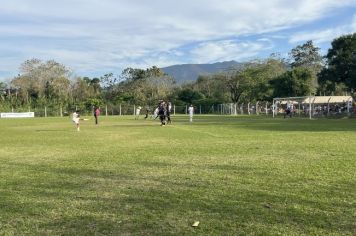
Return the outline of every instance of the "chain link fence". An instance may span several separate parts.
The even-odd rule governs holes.
[[[272,116],[273,112],[273,105],[271,102],[259,101],[261,102],[249,103],[244,103],[236,104],[232,103],[224,104],[200,105],[194,105],[194,113],[204,115],[210,114],[219,115],[261,115]],[[78,107],[74,105],[66,106],[55,105],[53,106],[33,107],[23,108],[25,107],[17,108],[0,108],[0,112],[4,113],[11,112],[34,112],[36,117],[56,117],[69,116],[76,110],[80,110],[81,115],[91,116],[94,113],[92,109]],[[100,107],[102,116],[112,116],[135,115],[136,109],[139,105],[141,108],[140,115],[146,115],[144,114],[152,115],[156,107],[140,104],[136,105],[128,104],[116,104],[118,105],[109,104]],[[334,106],[330,108],[329,112],[325,112],[325,106],[313,106],[313,117],[327,117],[356,116],[356,110],[354,105],[351,109],[341,106]],[[171,115],[186,114],[188,113],[188,105],[172,105]],[[308,107],[300,106],[302,107],[295,107],[292,116],[307,117],[309,113]],[[282,105],[281,107],[275,108],[275,116],[283,116],[285,111]]]

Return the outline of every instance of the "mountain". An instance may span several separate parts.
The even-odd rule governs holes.
[[[178,84],[181,84],[185,82],[190,82],[195,81],[198,77],[200,75],[204,75],[216,73],[230,70],[234,68],[238,68],[242,66],[243,64],[244,63],[239,63],[235,61],[226,61],[224,62],[219,62],[211,64],[190,64],[174,65],[162,68],[161,69],[167,74],[171,76],[175,79]]]

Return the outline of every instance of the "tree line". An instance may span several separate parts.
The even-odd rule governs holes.
[[[275,97],[307,96],[311,94],[320,95],[339,95],[350,94],[355,96],[356,78],[356,32],[334,39],[326,55],[322,56],[319,49],[310,40],[292,49],[286,59],[275,53],[265,60],[253,60],[236,68],[232,67],[215,74],[199,76],[195,82],[180,84],[176,84],[174,79],[155,66],[145,69],[126,68],[119,76],[109,73],[97,78],[82,77],[74,76],[71,69],[62,64],[52,60],[48,61],[42,61],[38,59],[31,59],[24,62],[20,67],[19,74],[7,83],[0,81],[0,109],[7,110],[13,108],[44,107],[59,106],[70,109],[75,106],[85,110],[90,110],[92,106],[101,106],[105,104],[124,104],[155,105],[159,99],[168,100],[177,105],[185,105],[191,103],[198,105],[203,105],[265,101],[270,101]]]

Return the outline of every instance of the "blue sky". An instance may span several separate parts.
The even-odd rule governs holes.
[[[109,73],[120,74],[125,67],[146,68],[154,65],[161,67],[177,64],[194,63],[212,63],[220,61],[233,60],[241,62],[259,58],[264,58],[275,52],[285,56],[295,46],[312,39],[324,54],[330,46],[332,39],[342,35],[356,32],[356,0],[301,0],[297,1],[269,0],[240,1],[236,0],[124,0],[66,0],[58,1],[36,0],[12,0],[2,2],[0,6],[0,81],[6,81],[18,74],[21,63],[28,59],[37,58],[45,61],[53,59],[65,65],[73,70],[73,75],[94,77]]]

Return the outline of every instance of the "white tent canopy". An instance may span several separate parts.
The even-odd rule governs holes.
[[[313,103],[314,104],[335,104],[335,103],[339,104],[346,103],[351,101],[352,103],[353,99],[351,96],[308,96],[306,97],[292,97],[280,98],[276,98],[272,99],[276,102],[278,102],[281,104],[288,104],[286,103],[297,104],[299,103],[304,104],[309,104],[309,102]],[[311,101],[308,100],[311,99]]]
[[[315,104],[339,104],[346,103],[353,100],[351,96],[314,96],[316,97],[312,97],[312,103]],[[304,103],[309,103],[309,98],[305,98],[303,102]]]
[[[349,113],[349,110],[352,106],[353,99],[352,96],[308,96],[304,97],[294,97],[278,98],[274,98],[273,101],[273,118],[275,115],[275,113],[279,104],[283,105],[286,104],[294,104],[292,105],[300,104],[309,105],[309,116],[311,119],[312,113],[312,106],[317,105],[326,105],[329,107],[330,104],[347,104],[347,110]]]

